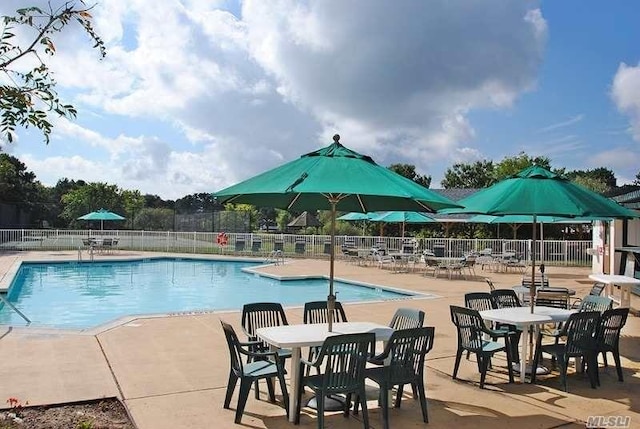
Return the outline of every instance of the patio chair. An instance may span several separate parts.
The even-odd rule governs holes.
[[[540,289],[536,291],[535,305],[540,306],[567,309],[569,305],[569,293],[568,289],[558,288],[554,288],[553,290],[545,289]]]
[[[484,278],[485,282],[489,285],[490,291],[492,292],[496,290],[496,288],[494,284],[491,279],[487,278]]]
[[[505,344],[500,343],[483,339],[485,334],[492,336],[495,332],[487,328],[483,320],[478,311],[467,308],[455,306],[450,306],[451,318],[457,330],[458,345],[452,378],[456,380],[462,354],[466,350],[476,354],[478,366],[481,375],[480,382],[480,389],[484,388],[485,380],[491,357],[498,352],[505,351],[507,356],[507,365],[510,383],[514,382],[511,353],[510,350],[509,335],[504,335]]]
[[[252,241],[252,245],[251,250],[252,253],[260,253],[262,244],[262,239],[259,237],[254,237]]]
[[[476,277],[475,267],[477,256],[475,255],[466,255],[462,263],[463,265],[463,270],[465,269],[470,273],[468,274],[474,278]]]
[[[325,340],[314,360],[301,359],[300,368],[301,379],[297,393],[298,398],[295,419],[295,423],[299,425],[300,419],[302,392],[306,386],[315,392],[317,402],[317,424],[319,429],[324,428],[324,399],[330,395],[345,394],[347,398],[344,408],[344,416],[348,417],[352,394],[361,401],[364,427],[369,428],[364,378],[367,358],[375,343],[375,333],[361,333],[330,336]],[[313,375],[305,374],[311,366],[315,368],[317,373]]]
[[[103,238],[100,246],[100,250],[105,254],[110,253],[113,251],[113,239],[111,238]]]
[[[229,376],[223,408],[228,409],[238,380],[240,380],[240,389],[234,423],[240,424],[251,386],[256,381],[260,379],[270,379],[277,377],[279,381],[285,408],[289,412],[289,397],[284,377],[286,372],[282,361],[276,352],[252,352],[249,348],[255,343],[241,343],[238,338],[232,326],[221,320],[222,326],[229,349],[230,361],[230,367]],[[243,363],[243,355],[251,358],[251,362]],[[270,391],[270,401],[275,403],[275,395]]]
[[[582,302],[586,297],[593,296],[601,296],[603,291],[607,284],[600,282],[595,282],[588,294],[583,298],[574,298],[571,304],[571,308],[576,309],[580,307]]]
[[[248,339],[252,344],[249,349],[253,352],[265,352],[270,350],[270,346],[259,339],[256,335],[256,331],[261,328],[275,326],[288,325],[284,309],[280,303],[261,302],[259,303],[250,303],[243,306],[241,322],[243,330]],[[279,349],[275,351],[283,361],[287,358],[291,358],[291,350],[287,349]],[[267,385],[270,395],[273,396],[273,384],[267,379]],[[255,398],[259,399],[258,381],[256,379],[255,394]],[[247,361],[251,362],[251,357],[247,357]]]
[[[365,369],[365,376],[378,384],[380,389],[380,401],[384,425],[384,429],[389,429],[388,391],[394,386],[398,386],[394,407],[400,408],[404,384],[416,386],[420,400],[423,422],[428,423],[427,401],[424,383],[424,363],[426,354],[432,349],[434,338],[434,327],[417,327],[415,328],[398,330],[393,333],[382,353],[372,358],[379,363],[387,362],[386,366],[379,366]],[[354,414],[358,413],[359,398],[356,398],[354,406]]]
[[[425,277],[430,270],[433,272],[433,276],[436,278],[438,277],[441,267],[438,260],[434,258],[436,257],[425,256]]]
[[[504,308],[521,307],[522,305],[518,297],[516,292],[512,289],[494,289],[490,293],[495,303],[496,308]]]
[[[377,264],[379,269],[383,269],[386,267],[391,267],[391,269],[395,269],[396,263],[396,262],[395,258],[389,255],[386,255],[382,254],[378,251],[374,251],[374,260]]]
[[[235,245],[234,248],[235,252],[244,252],[245,248],[245,238],[241,236],[237,236],[235,241]]]
[[[573,313],[565,323],[559,336],[566,337],[566,342],[543,345],[542,340],[543,334],[537,335],[535,358],[534,356],[533,368],[537,368],[544,352],[556,358],[560,366],[561,382],[566,393],[567,389],[567,371],[570,358],[582,358],[587,360],[587,370],[592,388],[596,388],[597,378],[596,345],[594,336],[600,319],[600,313],[596,311]],[[536,376],[536,371],[532,371],[531,378],[531,383],[535,382]]]
[[[491,335],[491,340],[496,341],[506,335],[510,336],[511,354],[512,362],[518,362],[519,358],[518,345],[521,333],[522,332],[515,327],[516,326],[498,323],[487,323],[486,326],[495,334]],[[490,293],[484,292],[471,292],[464,295],[465,307],[479,311],[489,310],[497,308],[495,301]],[[467,360],[470,356],[470,350],[467,350]]]
[[[296,254],[304,254],[306,250],[306,241],[303,239],[297,239],[294,246],[294,250]]]
[[[535,274],[533,282],[535,283],[536,288],[545,288],[549,287],[549,280],[544,274],[540,275]],[[525,273],[522,278],[521,285],[527,287],[531,287],[532,285],[531,275],[529,273]]]
[[[621,331],[625,324],[629,313],[629,308],[617,308],[615,309],[609,309],[604,312],[601,317],[596,332],[596,356],[602,354],[605,368],[608,365],[606,356],[608,352],[612,353],[615,362],[618,380],[623,383],[623,374],[621,364],[619,349],[619,339]],[[596,366],[596,381],[599,386],[599,379],[598,370]],[[597,359],[594,359],[595,364],[597,365]]]
[[[322,323],[328,323],[328,301],[313,301],[305,303],[303,311],[303,324]],[[348,321],[346,314],[342,305],[339,301],[335,301],[335,306],[333,316],[333,322],[339,323]],[[319,351],[320,347],[309,347],[308,361],[312,361]],[[308,372],[309,368],[306,369]]]

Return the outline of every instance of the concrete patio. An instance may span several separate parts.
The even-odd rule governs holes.
[[[0,405],[10,396],[33,405],[68,403],[110,397],[121,398],[138,429],[234,427],[235,397],[230,411],[222,408],[228,373],[228,351],[219,322],[221,318],[240,328],[240,312],[211,312],[176,316],[132,318],[84,332],[2,327],[0,334]],[[371,321],[387,324],[397,307],[414,307],[426,311],[425,325],[436,327],[435,343],[426,363],[426,383],[431,428],[469,427],[493,428],[500,427],[534,428],[583,427],[589,415],[630,416],[632,428],[640,424],[640,324],[638,317],[630,316],[621,339],[621,350],[625,381],[618,383],[614,367],[600,368],[601,387],[591,390],[586,376],[569,369],[569,393],[562,391],[557,371],[544,377],[536,384],[508,383],[504,358],[496,354],[484,391],[478,388],[479,376],[474,358],[462,361],[458,381],[451,378],[456,346],[455,330],[450,320],[449,304],[462,305],[465,292],[489,290],[483,277],[490,277],[498,287],[510,287],[520,282],[521,274],[484,272],[478,266],[476,278],[467,280],[436,279],[415,273],[394,273],[371,266],[363,267],[340,261],[336,264],[336,277],[431,293],[440,297],[365,304],[345,304],[349,321]],[[254,428],[290,428],[277,388],[277,404],[267,402],[266,386],[261,383],[261,401],[250,395],[241,425]],[[0,286],[5,285],[19,260],[77,259],[77,252],[18,252],[0,254]],[[592,285],[586,268],[547,267],[551,285],[576,288],[578,297],[586,294]],[[261,268],[274,275],[328,274],[327,260],[293,259],[282,265]],[[401,409],[390,410],[391,427],[423,427],[419,405],[405,393]],[[345,419],[339,412],[327,416],[326,427],[362,428],[361,415]],[[369,391],[370,424],[374,428],[382,428],[382,418],[376,403],[377,392],[372,385]],[[316,428],[316,419],[312,410],[304,409],[300,427]],[[302,323],[302,307],[287,308],[289,323]],[[99,259],[126,258],[141,255],[130,252],[103,256]],[[638,297],[633,296],[632,307],[639,308]]]

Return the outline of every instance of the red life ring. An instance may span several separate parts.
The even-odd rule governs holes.
[[[228,237],[227,236],[224,232],[220,232],[217,236],[217,244],[222,246],[226,245],[228,241]]]

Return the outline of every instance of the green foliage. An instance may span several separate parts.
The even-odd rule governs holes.
[[[79,422],[75,429],[92,429],[94,428],[94,424],[92,420],[86,420]]]
[[[494,172],[494,165],[492,161],[487,160],[477,161],[471,163],[457,163],[447,170],[441,184],[445,189],[458,188],[485,188],[495,183]]]
[[[95,32],[92,25],[92,17],[83,0],[69,0],[56,9],[48,2],[48,8],[28,7],[17,10],[14,16],[3,16],[3,26],[0,32],[0,73],[6,76],[0,80],[0,137],[12,142],[15,137],[15,128],[19,126],[27,128],[31,126],[39,129],[43,133],[45,141],[48,145],[53,126],[48,115],[52,112],[64,117],[73,118],[78,114],[73,105],[62,103],[56,91],[56,83],[43,59],[47,55],[52,56],[57,52],[53,40],[53,35],[60,32],[72,22],[77,22],[94,43],[93,47],[97,49],[102,57],[107,54],[102,40]],[[22,43],[15,38],[18,33],[33,35]],[[34,64],[31,69],[24,71],[24,67]]]
[[[62,196],[62,201],[64,208],[60,216],[65,219],[71,227],[77,227],[85,225],[87,221],[78,221],[77,218],[87,213],[104,208],[110,211],[121,214],[126,213],[124,199],[121,190],[115,185],[97,182],[98,183],[88,183],[82,186],[72,190]]]
[[[35,174],[27,169],[26,165],[17,158],[7,154],[0,153],[0,201],[7,203],[12,203],[24,208],[30,208],[35,201],[38,201],[38,195],[40,194],[41,184],[37,182]]]
[[[193,193],[195,194],[188,195],[175,201],[175,210],[179,213],[202,213],[223,210],[223,207],[216,200],[211,193]]]
[[[388,168],[393,171],[429,189],[432,180],[431,176],[417,174],[415,170],[415,166],[410,164],[391,164]]]
[[[573,181],[598,193],[604,193],[616,188],[617,182],[614,172],[607,168],[601,167],[591,170],[577,170],[566,173],[566,177]]]
[[[139,229],[157,231],[164,231],[173,230],[174,226],[174,210],[163,208],[158,208],[146,207],[148,208],[143,208],[136,212],[133,223],[135,229]]]
[[[255,206],[247,204],[226,204],[224,207],[226,211],[232,212],[233,211],[240,212],[244,212],[248,213],[249,217],[249,229],[252,230],[258,223],[258,219],[259,213]]]
[[[550,161],[549,157],[531,157],[523,152],[522,151],[519,155],[511,157],[505,157],[502,161],[495,165],[494,174],[495,180],[499,181],[517,173],[526,168],[534,164],[542,167],[551,170]]]

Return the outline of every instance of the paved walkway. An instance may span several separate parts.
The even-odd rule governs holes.
[[[214,313],[131,319],[85,333],[3,327],[0,333],[0,406],[10,395],[33,405],[83,401],[107,397],[122,398],[138,429],[233,427],[234,411],[222,409],[228,371],[228,353],[218,319],[228,320],[239,329],[239,312]],[[396,274],[373,267],[363,267],[337,262],[335,276],[436,294],[439,298],[364,304],[346,304],[346,311],[351,321],[374,321],[386,324],[398,306],[421,308],[426,312],[426,325],[436,326],[435,344],[426,364],[426,381],[431,428],[494,428],[501,427],[534,428],[583,427],[589,415],[631,416],[631,427],[640,425],[640,323],[638,317],[630,317],[621,340],[625,383],[617,382],[615,368],[601,369],[601,387],[593,391],[585,377],[570,370],[569,393],[561,391],[557,373],[544,378],[537,384],[509,384],[501,357],[494,358],[494,370],[488,373],[486,390],[478,387],[479,376],[474,359],[462,362],[458,381],[450,379],[456,346],[455,330],[450,321],[449,304],[461,305],[465,292],[489,290],[483,276],[492,278],[497,287],[509,287],[520,282],[520,274],[479,272],[474,280],[455,280],[427,278],[415,273]],[[261,383],[262,396],[259,402],[250,394],[242,424],[254,428],[290,428],[281,403],[273,404],[266,401],[266,387]],[[578,289],[578,296],[585,294],[591,286],[586,269],[547,267],[551,284]],[[77,259],[76,252],[0,253],[0,286],[7,281],[5,273],[21,259]],[[286,265],[263,268],[274,275],[327,274],[328,261],[308,260],[288,260]],[[391,427],[422,426],[418,403],[407,397],[400,410],[390,410]],[[339,414],[332,414],[326,420],[327,427],[361,428],[360,418],[344,418]],[[376,392],[373,386],[370,390],[370,421],[373,428],[382,428],[381,416],[375,402]],[[305,410],[300,427],[316,428],[316,420],[313,412]],[[289,323],[301,323],[302,308],[287,308]],[[115,258],[134,255],[118,254],[99,258]],[[631,306],[639,307],[635,296]]]

